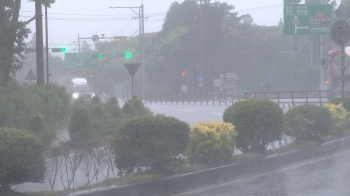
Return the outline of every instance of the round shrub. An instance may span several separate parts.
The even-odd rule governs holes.
[[[326,134],[330,133],[332,120],[331,121],[331,116],[327,108],[308,104],[304,105],[298,106],[288,111],[285,116],[285,134],[295,138],[296,141],[303,140],[318,140],[321,136],[325,136]]]
[[[189,137],[189,125],[186,123],[172,117],[167,117],[163,115],[158,115],[156,116],[146,116],[138,117],[126,122],[120,127],[119,132],[113,142],[113,146],[115,155],[115,162],[120,173],[128,175],[134,172],[135,168],[140,167],[150,168],[153,173],[170,173],[180,166],[183,161],[180,156],[186,150]]]
[[[212,166],[220,165],[228,163],[232,160],[232,156],[235,148],[235,139],[238,133],[234,130],[234,126],[230,123],[227,123],[215,121],[213,122],[197,122],[197,124],[191,127],[189,137],[189,141],[188,148],[186,154],[191,163],[204,164]]]
[[[95,105],[100,104],[102,103],[98,95],[97,94],[91,98],[91,104]]]
[[[84,106],[80,104],[75,110],[72,117],[71,118],[68,130],[69,130],[70,137],[71,141],[75,142],[79,142],[84,141],[88,139],[92,136],[91,124],[90,122],[89,113],[88,109]]]
[[[50,145],[51,141],[54,136],[54,133],[50,133],[46,128],[43,116],[37,114],[29,117],[29,131],[33,133],[41,139],[45,144],[46,145]]]
[[[111,109],[111,113],[110,115],[111,119],[119,119],[123,118],[122,110],[121,110],[120,106],[116,104],[117,105],[114,105]]]
[[[114,96],[113,96],[108,100],[107,105],[109,108],[110,108],[115,105],[116,105],[120,106],[119,105],[118,99]]]
[[[150,110],[149,108],[145,107],[141,100],[136,96],[134,96],[133,99],[128,101],[130,103],[134,106],[136,115],[153,115],[153,114]]]
[[[43,144],[41,140],[33,134],[27,131],[17,129],[13,128],[0,128],[0,192],[10,188],[10,185],[14,185],[19,184],[26,182],[43,182],[45,173],[45,164],[43,154]]]
[[[102,103],[99,104],[95,106],[94,106],[93,110],[93,114],[92,115],[94,119],[99,120],[106,120],[110,117],[108,117],[108,113],[106,109],[104,107]]]
[[[325,106],[328,110],[330,113],[332,121],[332,132],[334,133],[338,133],[344,130],[348,121],[349,121],[349,113],[342,105],[342,103],[341,103],[337,105],[330,103],[328,104],[325,105]]]
[[[349,112],[350,112],[350,97],[344,97],[344,102],[343,104],[342,102],[342,98],[340,97],[336,97],[338,98],[332,98],[330,101],[329,99],[329,103],[337,105],[341,103],[345,109]]]
[[[281,138],[283,125],[284,113],[277,104],[270,100],[264,99],[248,99],[250,100],[241,101],[237,102],[226,109],[224,113],[223,118],[224,122],[232,123],[234,125],[238,135],[236,139],[236,147],[244,153],[249,152],[264,152],[266,149],[269,143],[280,140]]]
[[[129,116],[133,116],[136,115],[136,112],[134,107],[131,103],[127,102],[123,105],[122,112],[122,113]]]
[[[82,105],[85,105],[86,103],[83,97],[79,97],[79,98],[73,101],[73,107],[75,110],[78,106]]]

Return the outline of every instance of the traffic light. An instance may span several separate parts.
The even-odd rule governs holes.
[[[187,74],[184,70],[181,74],[184,78]]]
[[[132,56],[132,54],[128,52],[129,53],[125,53],[125,58],[130,59]]]
[[[52,48],[52,52],[66,52],[67,50],[67,48],[65,47],[61,47],[63,48]]]
[[[95,54],[91,56],[93,59],[98,59],[96,58],[100,59],[103,59],[104,57],[104,55],[102,54]]]

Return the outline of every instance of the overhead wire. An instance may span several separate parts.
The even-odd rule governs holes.
[[[129,24],[129,26],[124,29],[119,35],[121,35],[129,29],[132,25],[133,24],[135,23],[135,20],[131,20],[133,21]]]

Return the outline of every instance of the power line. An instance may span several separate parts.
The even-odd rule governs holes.
[[[251,9],[238,10],[235,12],[243,13],[241,12],[245,13],[257,11],[259,11],[271,9],[278,8],[283,6],[283,4],[274,4],[276,5],[272,5],[260,7],[250,8]]]

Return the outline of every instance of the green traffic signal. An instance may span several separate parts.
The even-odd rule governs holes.
[[[132,57],[131,53],[126,53],[125,56],[125,58],[130,59]]]
[[[102,59],[103,57],[102,53],[101,55],[100,53],[98,56],[99,59]]]
[[[52,52],[66,52],[67,50],[67,48],[65,47],[61,47],[63,48],[52,48]]]

